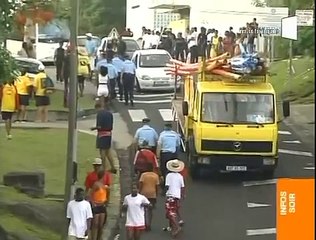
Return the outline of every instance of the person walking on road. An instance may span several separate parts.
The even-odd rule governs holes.
[[[132,186],[132,191],[130,195],[125,196],[122,207],[122,211],[127,213],[126,214],[126,222],[125,224],[127,232],[127,240],[140,240],[141,238],[142,232],[146,229],[145,220],[145,208],[147,208],[151,207],[150,202],[146,197],[138,193],[137,184],[134,183]]]
[[[140,149],[136,152],[134,160],[134,167],[135,173],[138,177],[139,178],[144,171],[145,173],[148,169],[147,168],[149,163],[153,168],[154,170],[158,175],[159,171],[159,167],[157,159],[155,154],[149,149],[148,142],[145,140],[144,140],[140,147]]]
[[[107,211],[106,206],[107,208],[108,198],[109,186],[104,184],[104,177],[105,173],[104,170],[100,170],[97,174],[97,181],[94,183],[90,192],[90,202],[92,206],[93,218],[92,223],[91,240],[102,240],[102,235],[104,226],[106,222],[107,215]]]
[[[25,122],[27,121],[26,110],[27,106],[29,106],[29,100],[32,88],[32,84],[33,85],[30,79],[27,75],[27,73],[26,69],[23,69],[21,72],[21,76],[17,77],[16,81],[15,79],[15,84],[19,98],[20,107],[17,114],[17,121],[21,122]]]
[[[108,74],[109,82],[108,84],[109,88],[109,93],[110,101],[116,98],[116,92],[115,90],[116,80],[118,77],[118,72],[114,65],[113,65],[112,61],[112,57],[107,56],[107,62],[106,66],[108,70]]]
[[[97,180],[98,182],[98,172],[102,170],[102,159],[100,158],[95,158],[93,164],[92,162],[93,167],[93,171],[89,172],[86,177],[85,181],[85,185],[86,191],[85,189],[86,195],[86,196],[90,197],[90,190],[92,189],[93,185]],[[112,182],[111,175],[108,171],[105,171],[104,173],[103,180],[103,184],[108,186],[110,187]],[[110,192],[109,191],[107,197],[109,200],[110,196]]]
[[[100,102],[102,108],[104,108],[106,103],[108,102],[109,92],[109,83],[108,68],[104,66],[101,66],[100,68],[98,81],[97,96],[99,98]]]
[[[85,195],[84,194],[84,189],[80,188],[77,188],[75,192],[74,200],[70,201],[67,206],[67,217],[69,226],[68,231],[68,239],[71,240],[82,240],[87,238],[89,234],[89,231],[91,227],[91,222],[93,217],[92,213],[92,209],[90,204],[88,201],[84,200]]]
[[[87,51],[89,59],[89,63],[90,69],[91,70],[89,75],[90,81],[92,78],[93,70],[94,70],[96,54],[97,50],[97,41],[93,40],[93,35],[90,33],[86,33],[86,37],[85,47]]]
[[[12,139],[11,131],[12,125],[12,118],[13,114],[19,107],[18,97],[16,88],[14,85],[14,80],[12,79],[8,81],[4,83],[4,84],[0,89],[1,94],[0,92],[1,114],[2,118],[5,122],[5,127],[7,135],[7,139],[10,140]]]
[[[173,232],[172,233],[173,235],[177,235],[181,229],[181,227],[185,222],[181,219],[180,210],[180,200],[184,198],[185,194],[185,188],[184,179],[180,172],[184,170],[185,165],[181,160],[176,159],[168,162],[166,166],[168,171],[169,171],[166,177],[165,185],[166,191],[166,198],[167,196],[166,205],[167,214],[166,215],[169,220],[169,227],[171,227]]]
[[[154,128],[153,128],[149,125],[150,121],[150,119],[149,118],[145,118],[142,120],[143,126],[137,129],[135,134],[134,139],[135,144],[137,144],[137,146],[138,150],[140,146],[143,142],[143,141],[147,141],[151,150],[155,153],[156,153],[157,144],[158,138],[158,134]]]
[[[123,91],[122,78],[122,74],[124,61],[122,60],[122,56],[116,55],[115,56],[112,60],[112,63],[114,66],[116,68],[118,77],[116,79],[116,83],[118,87],[119,98],[121,102],[122,100],[123,102]],[[123,42],[122,40],[121,42]]]
[[[63,65],[65,54],[65,49],[63,47],[64,43],[62,40],[59,44],[59,46],[55,51],[54,57],[54,61],[56,68],[56,81],[61,83],[63,82],[63,78],[62,73]]]
[[[158,140],[157,153],[157,158],[160,159],[160,170],[163,178],[165,179],[167,172],[166,166],[167,162],[173,159],[177,159],[177,153],[178,149],[180,146],[180,138],[179,134],[172,130],[172,125],[171,123],[167,123],[166,122],[164,131],[162,131],[160,135]]]
[[[115,174],[116,174],[117,171],[114,165],[114,161],[111,150],[112,137],[113,123],[113,114],[105,108],[107,107],[106,105],[104,109],[101,108],[101,104],[97,103],[95,106],[98,112],[96,118],[96,127],[92,127],[91,130],[97,130],[97,136],[96,145],[97,149],[99,149],[103,167],[106,171],[106,158],[109,161],[111,169],[110,171]]]
[[[85,80],[88,76],[89,77],[91,71],[90,64],[90,60],[88,56],[88,54],[84,48],[80,47],[78,49],[78,85],[79,89],[80,97],[83,97],[84,88],[85,84]]]
[[[150,201],[152,208],[146,208],[145,211],[145,216],[146,230],[150,231],[151,229],[151,224],[153,215],[152,210],[155,207],[157,200],[159,181],[159,175],[155,172],[152,164],[148,164],[147,169],[147,171],[141,174],[141,176],[139,180],[139,193],[143,195]]]
[[[131,106],[134,106],[134,96],[133,96],[135,81],[135,75],[136,67],[134,63],[130,60],[127,58],[126,58],[123,65],[123,70],[122,72],[123,76],[122,81],[123,79],[123,86],[125,105],[127,105],[130,101]]]

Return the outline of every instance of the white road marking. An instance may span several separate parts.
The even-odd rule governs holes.
[[[165,103],[170,103],[171,101],[171,99],[167,99],[165,100],[157,100],[147,101],[143,100],[145,101],[139,100],[134,100],[134,103],[149,104]]]
[[[276,228],[267,228],[263,229],[259,229],[247,230],[247,236],[251,236],[266,235],[276,234]]]
[[[140,109],[129,109],[128,112],[132,121],[135,122],[142,122],[143,119],[147,117],[147,116],[144,110]]]
[[[264,207],[268,207],[272,205],[268,204],[258,203],[253,203],[247,202],[247,207],[250,208],[255,208]]]
[[[278,149],[279,154],[280,153],[294,155],[300,156],[313,157],[313,154],[309,152],[299,151],[292,150],[282,149]]]
[[[255,186],[268,185],[275,184],[277,183],[277,179],[267,179],[269,180],[255,181],[247,181],[243,182],[243,186],[246,187]]]
[[[173,121],[174,119],[172,112],[172,110],[170,109],[159,109],[160,114],[164,121]]]
[[[288,131],[278,131],[278,134],[283,135],[291,135],[292,133]]]
[[[304,167],[304,170],[315,170],[315,167]]]
[[[296,144],[300,144],[302,143],[298,140],[291,140],[289,141],[282,141],[283,143]]]
[[[166,94],[162,93],[163,94],[156,93],[158,94],[134,94],[134,97],[144,98],[157,97],[171,97],[169,98],[173,97],[173,94],[171,93]]]

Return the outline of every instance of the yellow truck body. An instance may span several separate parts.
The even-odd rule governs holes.
[[[278,106],[276,98],[276,94],[272,86],[268,81],[266,76],[254,76],[245,78],[238,82],[216,75],[198,75],[187,77],[184,81],[182,95],[179,99],[173,101],[172,107],[177,125],[177,130],[181,134],[183,150],[187,153],[190,170],[192,178],[199,177],[202,169],[206,168],[215,171],[258,171],[272,176],[278,162]],[[284,118],[289,115],[289,102],[284,102],[283,111]]]

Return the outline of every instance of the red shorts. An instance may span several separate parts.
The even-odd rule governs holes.
[[[165,203],[166,214],[166,218],[169,218],[177,216],[177,213],[180,207],[180,200],[176,198],[167,198],[166,202]]]
[[[141,231],[146,229],[146,227],[144,226],[126,226],[126,229],[129,231]]]

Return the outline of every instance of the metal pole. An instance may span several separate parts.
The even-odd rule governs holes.
[[[71,0],[71,5],[70,38],[70,69],[69,92],[69,100],[68,104],[69,108],[68,131],[67,157],[66,179],[65,182],[65,190],[64,203],[65,213],[66,215],[67,203],[71,200],[72,196],[73,174],[73,166],[74,158],[76,155],[76,147],[74,143],[76,143],[76,138],[77,104],[77,96],[78,94],[77,85],[77,39],[79,8],[79,0]],[[68,231],[68,227],[66,223],[64,229],[62,239],[67,240]]]
[[[177,84],[178,72],[178,68],[176,65],[174,80],[175,80],[174,87],[174,95],[173,99],[176,100],[177,98]]]
[[[291,84],[293,77],[293,40],[290,40],[289,45],[289,84]]]
[[[273,35],[271,38],[271,64],[274,60],[275,52],[275,45],[274,47],[275,42],[275,40],[274,42],[275,38]]]

